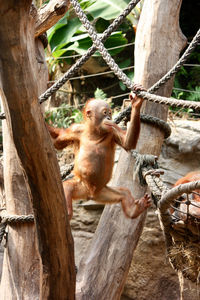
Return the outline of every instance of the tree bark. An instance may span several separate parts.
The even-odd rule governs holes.
[[[29,300],[30,299],[37,300],[39,297],[39,256],[36,247],[35,225],[34,224],[22,224],[11,226],[9,226],[7,240],[4,255],[0,293],[2,300],[23,299]],[[12,140],[5,120],[3,123],[3,135],[4,157],[4,181],[5,185],[6,207],[8,213],[10,214],[23,215],[21,214],[27,215],[33,213],[30,198],[27,189],[27,182],[25,182],[25,178],[19,163],[14,145]]]
[[[60,0],[62,1],[56,0],[51,0],[48,4],[43,6],[38,10],[38,15],[37,13],[35,32],[35,37],[37,37],[48,30],[50,28],[62,17],[63,17],[69,8],[70,4],[70,1],[68,0]]]
[[[79,300],[103,300],[111,299],[116,300],[120,298],[133,255],[143,228],[146,213],[144,213],[136,219],[132,220],[125,217],[119,204],[116,205],[106,206],[86,256],[82,259],[77,277],[77,284],[76,299]],[[135,76],[134,81],[143,85],[148,88],[165,74],[175,63],[178,60],[179,54],[185,43],[185,39],[181,33],[179,26],[179,14],[181,1],[173,0],[162,0],[158,1],[154,0],[145,0],[137,30],[137,34],[135,48]],[[137,178],[132,178],[133,172],[134,160],[129,153],[122,150],[120,155],[119,162],[112,181],[112,186],[125,186],[131,189],[133,194],[136,199],[144,195],[146,189],[140,186]],[[142,124],[140,136],[137,147],[137,152],[148,154],[159,155],[163,140],[164,134],[156,127]],[[149,103],[143,105],[143,112],[156,116],[162,119],[166,120],[167,116],[167,106]],[[173,80],[172,80],[159,90],[159,95],[170,96],[172,90]]]
[[[1,280],[0,292],[1,298],[7,300],[16,298],[27,300],[31,299],[35,300],[39,299],[39,279],[40,271],[39,254],[37,248],[37,242],[35,234],[35,224],[29,224],[22,224],[15,226],[8,227],[8,235],[4,255],[3,272]],[[2,124],[3,130],[3,145],[4,167],[4,175],[2,179],[2,184],[5,183],[5,187],[6,209],[8,214],[24,215],[33,214],[32,206],[28,191],[29,190],[17,155],[16,150],[7,125],[6,120],[4,120]],[[43,45],[40,39],[36,38],[35,43],[36,57],[38,69],[38,76],[39,80],[38,85],[38,96],[46,90],[48,77],[48,69],[46,64]]]
[[[26,180],[29,186],[28,194],[32,201],[36,224],[38,239],[38,244],[41,260],[40,299],[74,299],[75,279],[75,274],[73,248],[73,241],[67,216],[64,195],[58,166],[54,149],[47,131],[38,101],[38,68],[36,57],[34,35],[35,22],[33,17],[29,15],[31,1],[20,0],[20,1],[9,0],[0,2],[1,7],[0,20],[0,74],[2,89],[2,95],[5,94],[7,101],[3,101],[9,132],[14,141],[23,171],[26,175]],[[23,257],[23,253],[18,253],[19,249],[15,247],[17,243],[22,247],[31,247],[34,240],[34,234],[26,228],[33,225],[18,225],[9,229],[9,238],[7,250],[7,279],[4,275],[1,283],[5,294],[5,288],[13,290],[13,298],[3,295],[4,299],[19,299],[23,292],[24,299],[33,299],[37,291],[33,288],[37,285],[37,281],[20,281],[26,276],[25,271],[28,270],[27,280],[35,269],[33,261],[29,270],[27,264],[27,257]],[[32,208],[29,204],[25,207],[17,202],[23,202],[24,193],[19,199],[12,199],[13,207],[8,204],[9,212],[29,213]],[[18,281],[15,277],[20,268],[20,261],[24,265],[24,272]],[[16,264],[11,265],[15,251],[17,252]],[[26,288],[33,294],[26,297]],[[23,231],[23,237],[20,242],[20,235]],[[28,283],[34,286],[28,289]],[[12,236],[15,240],[14,244]]]

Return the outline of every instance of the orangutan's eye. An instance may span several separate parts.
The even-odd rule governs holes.
[[[103,113],[105,116],[107,114],[106,110],[104,110]]]

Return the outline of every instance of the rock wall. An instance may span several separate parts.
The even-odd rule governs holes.
[[[200,169],[200,121],[177,120],[170,124],[172,129],[172,133],[170,137],[164,142],[161,155],[159,159],[159,163],[161,167],[165,173],[163,179],[168,185],[172,185],[180,178],[189,172]]]

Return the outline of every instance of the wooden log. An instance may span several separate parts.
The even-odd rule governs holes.
[[[9,0],[1,2],[0,35],[0,57],[1,65],[0,72],[1,84],[7,101],[3,100],[9,132],[13,138],[22,167],[26,174],[26,179],[29,186],[29,194],[31,198],[35,217],[38,239],[38,246],[41,258],[40,299],[74,299],[75,281],[74,253],[73,252],[73,241],[67,215],[66,207],[59,169],[54,148],[51,142],[49,134],[46,128],[40,106],[38,102],[38,68],[35,55],[35,43],[34,39],[35,29],[35,22],[33,17],[29,15],[31,0],[27,1],[23,0],[17,1]],[[7,289],[10,289],[9,282],[2,281],[1,285],[7,285]],[[10,269],[9,277],[13,276]],[[19,288],[23,288],[23,282]]]
[[[81,260],[79,271],[77,275],[77,281],[76,300],[83,300],[89,299],[93,300],[116,300],[120,298],[133,255],[135,249],[142,231],[146,213],[144,213],[136,219],[132,220],[125,218],[119,204],[105,207],[97,229],[85,257]],[[135,50],[135,75],[134,82],[143,84],[147,89],[166,73],[177,60],[185,42],[184,38],[180,31],[178,19],[181,1],[173,0],[145,0],[137,31]],[[144,195],[146,189],[139,185],[137,178],[132,178],[133,172],[134,160],[129,153],[123,150],[120,154],[118,165],[112,181],[112,185],[129,187],[136,199]],[[140,137],[138,142],[137,149],[140,153],[145,153],[159,155],[161,148],[164,134],[156,127],[144,124],[141,129]],[[167,107],[156,104],[148,103],[143,104],[143,112],[149,113],[162,119],[166,120],[167,116]],[[159,90],[160,95],[170,96],[173,82],[172,80]]]
[[[41,7],[38,11],[36,19],[35,33],[35,37],[36,37],[47,31],[50,28],[62,17],[63,17],[69,8],[70,4],[70,1],[68,0],[60,0],[62,1],[56,0],[51,0],[49,3]]]
[[[21,299],[27,300],[31,299],[35,300],[39,299],[39,279],[40,271],[39,254],[37,248],[37,240],[34,223],[31,223],[8,227],[8,235],[4,255],[2,282],[0,289],[1,298],[7,300],[19,297]],[[8,214],[24,215],[33,214],[33,210],[29,193],[29,188],[26,181],[17,155],[16,150],[5,119],[2,124],[3,130],[3,137],[4,175],[0,180],[0,189],[5,181],[5,187],[6,209]],[[39,80],[37,88],[38,88],[38,96],[47,89],[48,69],[46,64],[43,45],[40,39],[36,38],[35,41],[36,58],[38,69],[38,76]],[[0,265],[0,275],[1,273],[1,269],[2,265]],[[0,208],[2,207],[0,199]],[[12,272],[12,276],[10,276],[10,272]],[[21,287],[23,281],[23,288]],[[2,170],[3,175],[3,169],[1,165]]]
[[[12,226],[9,226],[7,240],[4,255],[0,293],[2,300],[22,299],[30,299],[37,300],[39,297],[39,276],[40,272],[39,267],[39,257],[36,245],[35,226],[33,222],[28,224],[20,224]],[[6,199],[6,209],[9,214],[26,215],[33,213],[31,202],[28,192],[27,186],[22,169],[17,158],[16,150],[6,123],[6,119],[3,122],[4,170],[5,193]]]

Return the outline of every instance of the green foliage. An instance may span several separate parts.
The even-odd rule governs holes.
[[[120,68],[124,68],[129,67],[131,63],[131,59],[129,58],[125,60],[122,60],[124,61],[118,63],[118,64]],[[134,76],[134,72],[133,69],[129,69],[131,70],[124,71],[124,72],[130,80],[133,80]],[[122,83],[124,82],[119,81],[119,85],[122,91],[124,91],[128,90],[126,86]]]
[[[102,90],[98,88],[97,88],[94,94],[94,98],[96,99],[100,99],[105,100],[107,99],[107,94],[102,91],[104,90]]]
[[[178,73],[176,74],[174,82],[174,87],[172,95],[172,97],[179,99],[181,99],[193,101],[200,101],[200,66],[197,65],[200,64],[200,56],[199,49],[200,49],[199,45],[191,55],[185,66],[182,66]],[[182,111],[187,113],[189,114],[193,114],[195,110],[191,109],[183,109]],[[173,108],[170,109],[173,111],[178,111],[177,109]],[[188,67],[187,64],[192,64]],[[196,115],[198,115],[198,111],[197,110]],[[191,65],[194,64],[194,66]]]
[[[107,0],[96,0],[93,5],[90,6],[87,10],[92,16],[95,19],[101,16],[105,19],[108,20],[115,19],[121,12],[123,10],[126,8],[130,1],[128,0],[113,0],[115,1]]]
[[[193,101],[200,101],[200,86],[196,86],[194,90],[195,93],[190,93],[190,94],[187,99]]]
[[[59,107],[55,108],[51,111],[45,113],[45,119],[47,123],[52,124],[57,127],[61,128],[65,128],[69,127],[72,123],[78,123],[82,122],[83,118],[82,113],[80,110],[69,106],[65,104],[63,104]]]
[[[176,75],[174,83],[174,87],[173,91],[172,96],[178,99],[182,99],[194,101],[200,101],[200,66],[196,65],[200,63],[200,47],[198,46],[192,54],[187,62],[187,64],[194,64],[194,66],[182,66],[178,73]],[[193,110],[189,109],[191,110],[187,111],[189,113],[193,112]]]
[[[84,27],[74,13],[73,9],[71,8],[62,19],[59,20],[52,28],[47,31],[48,39],[50,45],[51,51],[49,58],[48,59],[51,67],[59,62],[55,59],[66,56],[71,56],[78,53],[78,54],[83,55],[88,49],[92,45],[92,41]],[[79,3],[86,13],[89,19],[95,27],[100,37],[109,25],[112,19],[116,18],[128,4],[131,1],[127,0],[79,0]],[[122,46],[127,44],[127,39],[124,34],[128,31],[133,31],[132,24],[125,21],[120,27],[118,31],[112,33],[105,43],[105,48],[111,48],[117,46]],[[122,51],[125,48],[121,47],[120,48],[109,50],[110,55],[114,56]],[[128,15],[133,19],[137,14],[138,8]],[[74,63],[72,58],[67,58],[66,60],[68,64]],[[98,51],[92,56],[100,56]],[[123,32],[120,30],[123,29]]]

